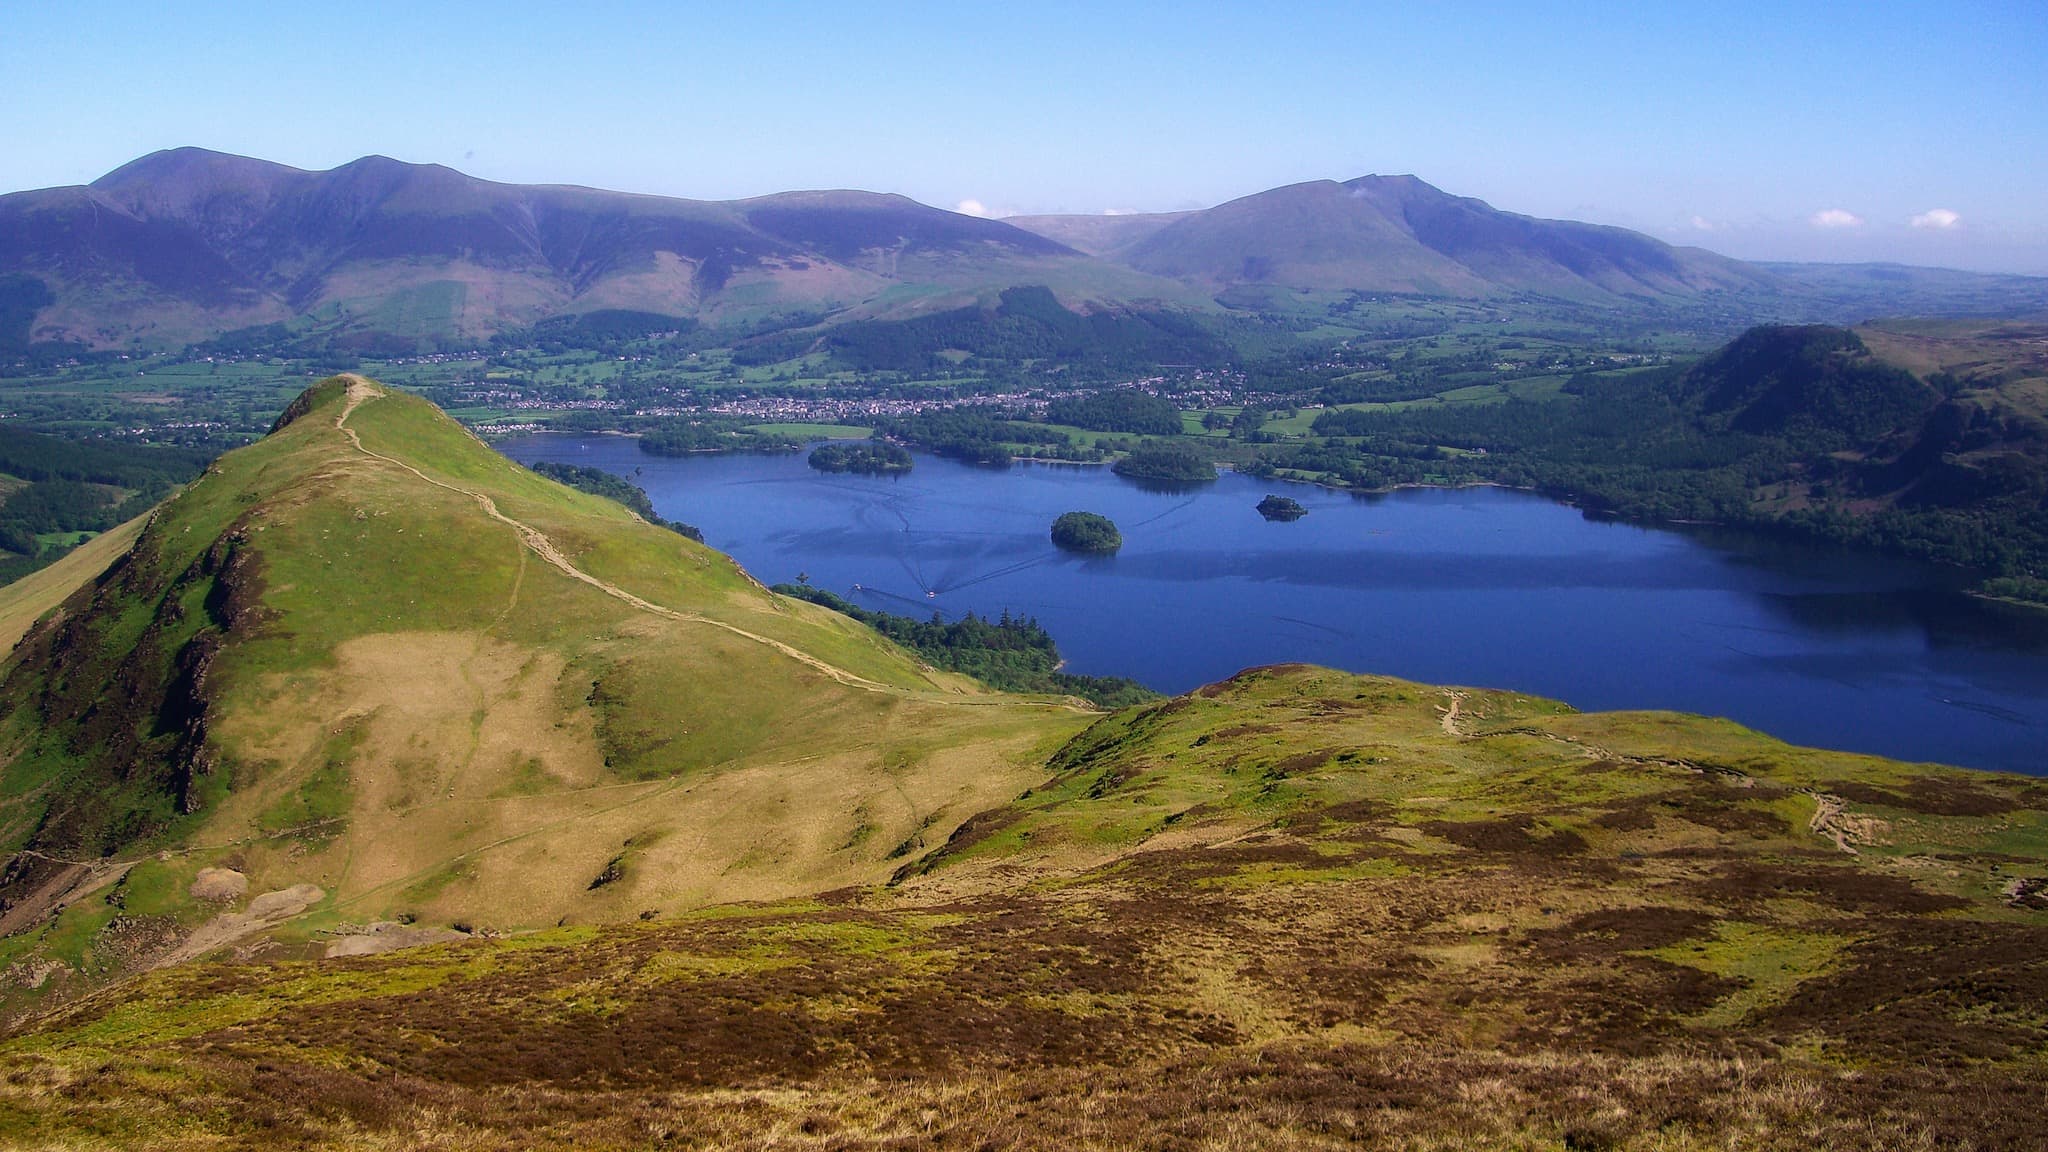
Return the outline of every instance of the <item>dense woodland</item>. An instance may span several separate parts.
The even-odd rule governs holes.
[[[1210,456],[1197,445],[1173,441],[1149,441],[1139,445],[1113,466],[1117,474],[1142,481],[1171,484],[1198,483],[1216,480],[1217,472]]]
[[[1071,440],[1064,432],[1031,426],[983,408],[958,408],[879,421],[878,433],[923,447],[933,452],[972,463],[1001,466],[1009,463],[1019,447],[1052,449],[1060,456],[1071,450]]]
[[[0,276],[0,357],[24,357],[32,349],[31,328],[37,312],[54,301],[54,297],[40,279],[22,275]]]
[[[855,473],[880,475],[909,473],[914,466],[914,459],[908,450],[899,445],[877,440],[863,442],[823,444],[813,450],[808,458],[809,466],[820,471],[831,473]]]
[[[1062,661],[1053,638],[1032,618],[1004,614],[993,622],[970,613],[956,621],[948,622],[936,613],[925,623],[909,617],[866,610],[828,591],[801,584],[773,585],[773,591],[832,609],[866,624],[919,655],[934,667],[967,674],[995,688],[1012,691],[1073,695],[1112,709],[1157,698],[1157,694],[1128,678],[1073,675],[1057,671]]]
[[[1266,494],[1256,506],[1256,509],[1265,520],[1272,521],[1289,522],[1300,519],[1307,514],[1307,509],[1295,499],[1274,494]]]
[[[673,419],[659,422],[640,431],[639,444],[642,451],[655,455],[679,456],[705,452],[761,452],[794,451],[801,448],[803,441],[792,437],[750,431],[733,421],[723,420]]]
[[[1048,405],[1046,419],[1051,423],[1088,429],[1148,436],[1174,436],[1182,433],[1183,425],[1179,408],[1164,398],[1136,390],[1120,389],[1091,395],[1056,399]]]
[[[1069,552],[1101,554],[1113,553],[1121,547],[1122,537],[1113,521],[1098,514],[1081,511],[1071,511],[1058,516],[1050,528],[1050,538],[1055,545]]]
[[[55,539],[106,530],[148,510],[175,486],[197,476],[213,453],[185,448],[70,440],[0,427],[0,536],[0,584],[13,580],[64,555],[72,541]]]

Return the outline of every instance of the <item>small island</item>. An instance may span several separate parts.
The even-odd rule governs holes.
[[[1051,538],[1055,545],[1066,551],[1094,554],[1115,553],[1122,544],[1120,532],[1112,521],[1097,514],[1077,511],[1063,514],[1056,519],[1051,528]]]
[[[1256,507],[1260,515],[1270,521],[1290,522],[1299,519],[1307,514],[1308,510],[1298,502],[1289,498],[1268,493]]]
[[[912,470],[915,463],[911,453],[901,446],[883,441],[867,441],[855,443],[832,443],[821,445],[810,454],[808,461],[811,467],[827,473],[902,474]]]
[[[1213,481],[1217,478],[1216,468],[1209,458],[1192,445],[1169,443],[1143,443],[1114,465],[1113,469],[1118,475],[1140,480],[1170,483],[1193,483]]]

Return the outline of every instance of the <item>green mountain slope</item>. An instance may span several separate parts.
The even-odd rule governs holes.
[[[607,501],[551,483],[500,457],[426,402],[341,377],[305,393],[264,441],[226,456],[151,519],[131,551],[26,635],[0,671],[0,838],[14,854],[4,879],[3,957],[61,964],[64,978],[36,981],[36,997],[279,926],[300,941],[317,929],[398,919],[423,925],[515,928],[805,892],[888,875],[898,845],[916,846],[1029,782],[1047,751],[1087,718],[1065,701],[998,696],[957,675],[933,672],[854,620],[767,592],[726,558]],[[228,870],[251,897],[282,894],[261,917],[204,898],[206,869]],[[137,916],[153,927],[141,943],[119,928]]]
[[[1573,373],[1554,394],[1517,394],[1515,380],[1388,404],[1333,385],[1308,429],[1321,442],[1279,441],[1244,466],[1374,490],[1406,483],[1460,484],[1481,481],[1530,488],[1608,514],[1642,520],[1759,525],[1931,559],[1981,572],[1997,595],[2048,602],[2048,371],[2048,326],[2039,321],[1914,319],[1877,322],[1857,328],[1764,325],[1750,330],[1693,364]]]
[[[1853,264],[1763,262],[1755,265],[1788,285],[1793,292],[1828,300],[1840,315],[1852,319],[1898,316],[1941,316],[1964,317],[2039,315],[2048,305],[2048,277],[1974,272],[1886,263]]]
[[[2039,348],[2048,327],[2035,321],[1888,321],[1854,331],[1826,327],[1756,328],[1703,361],[1675,384],[1678,396],[1698,409],[1709,425],[1762,437],[1795,455],[1796,480],[1757,492],[1756,511],[1868,523],[1877,535],[1949,558],[1961,558],[1997,570],[2033,599],[2048,600],[2048,586],[2039,583],[2048,562],[2048,365]]]
[[[1827,451],[1866,446],[1922,418],[1940,401],[1940,393],[1907,371],[1877,359],[1853,331],[1822,326],[1766,327],[1753,329],[1707,357],[1678,383],[1681,398],[1698,402],[1706,415],[1725,420],[1728,427],[1742,432],[1785,439],[1803,451]]]
[[[1033,285],[1003,289],[989,303],[933,312],[907,319],[846,321],[818,330],[782,332],[744,344],[735,353],[743,364],[771,364],[824,352],[835,365],[859,371],[969,371],[1016,362],[1031,362],[1046,370],[1136,371],[1164,363],[1230,364],[1237,358],[1231,346],[1213,331],[1181,313],[1150,308],[1135,310],[1100,308],[1080,314],[1064,306],[1047,286]]]

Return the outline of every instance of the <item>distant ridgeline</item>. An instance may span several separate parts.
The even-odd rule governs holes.
[[[825,606],[864,623],[917,654],[935,667],[970,675],[993,687],[1010,691],[1060,694],[1081,697],[1105,708],[1115,709],[1157,698],[1158,694],[1127,678],[1072,675],[1058,671],[1061,660],[1053,638],[1032,617],[1013,617],[1007,612],[994,622],[970,614],[950,623],[935,614],[928,623],[910,617],[866,610],[828,591],[801,584],[774,584],[774,592]]]
[[[666,520],[657,513],[644,489],[622,478],[601,469],[551,461],[540,461],[531,466],[534,472],[582,491],[614,500],[634,511],[650,524],[668,528],[690,539],[702,542],[701,530],[684,522]]]
[[[200,473],[215,453],[206,450],[136,444],[69,440],[0,427],[0,583],[10,582],[61,557],[84,536],[106,530],[148,510],[177,485]]]
[[[319,173],[192,147],[146,155],[88,184],[0,196],[0,365],[218,343],[219,354],[316,357],[339,369],[349,357],[389,358],[507,347],[609,351],[646,338],[737,349],[741,367],[820,360],[840,371],[946,373],[964,364],[1101,379],[1173,366],[1230,366],[1284,335],[1321,347],[1335,321],[1399,300],[1511,305],[1517,313],[1648,321],[1695,332],[1780,317],[2031,314],[2048,302],[2048,279],[1870,266],[1752,265],[1621,229],[1520,215],[1395,174],[1296,183],[1187,213],[980,219],[875,192],[799,191],[717,203],[558,185],[525,186],[480,180],[445,167],[370,156]]]

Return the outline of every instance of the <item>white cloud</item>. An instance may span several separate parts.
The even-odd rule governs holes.
[[[989,212],[986,206],[980,201],[973,199],[964,199],[956,205],[955,211],[961,214],[977,217],[987,217]]]
[[[1696,231],[1716,231],[1720,226],[1710,219],[1699,215],[1693,215],[1690,219],[1690,226]]]
[[[1815,213],[1809,220],[1813,227],[1831,229],[1860,227],[1864,222],[1862,218],[1846,210],[1838,208],[1830,208]]]
[[[1916,229],[1945,230],[1954,229],[1960,225],[1961,219],[1959,214],[1951,210],[1943,208],[1934,208],[1910,218],[1909,224]]]

